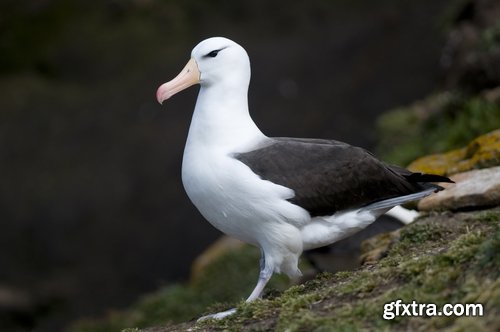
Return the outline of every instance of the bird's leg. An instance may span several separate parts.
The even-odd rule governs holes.
[[[246,303],[251,302],[260,297],[261,293],[271,277],[273,273],[273,268],[270,266],[266,266],[266,262],[263,250],[261,248],[260,268],[260,272],[258,281],[256,286],[249,297],[247,298]],[[231,315],[236,312],[236,307],[228,310],[221,312],[204,316],[198,319],[198,321],[202,321],[208,319],[221,319]]]
[[[262,271],[265,267],[265,257],[264,252],[262,248],[260,248],[260,251],[261,255],[259,263],[260,263],[260,271]]]
[[[266,285],[271,277],[273,273],[273,268],[270,266],[266,266],[265,256],[263,251],[261,248],[260,268],[260,272],[258,281],[256,286],[250,295],[247,299],[246,302],[250,302],[260,297],[263,290]]]

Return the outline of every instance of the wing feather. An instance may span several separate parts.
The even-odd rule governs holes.
[[[436,181],[436,176],[431,176],[414,173],[402,168],[388,165],[380,161],[368,151],[339,141],[316,139],[274,138],[270,143],[249,152],[235,154],[234,157],[248,166],[263,179],[294,189],[295,195],[290,201],[304,208],[313,216],[331,215],[338,211],[365,206],[374,202],[415,193],[434,187],[438,191],[441,187],[425,183],[429,179]],[[449,179],[442,177],[437,177],[444,181]]]

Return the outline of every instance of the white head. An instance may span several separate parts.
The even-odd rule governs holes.
[[[238,44],[224,37],[212,37],[201,42],[192,50],[191,59],[177,77],[166,83],[160,86],[157,92],[157,99],[160,104],[168,98],[192,85],[199,83],[203,88],[215,85],[228,86],[241,86],[247,89],[250,78],[250,64],[248,56],[245,50]]]

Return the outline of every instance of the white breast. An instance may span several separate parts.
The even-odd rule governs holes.
[[[266,235],[266,231],[273,229],[272,234],[283,223],[299,226],[310,220],[308,213],[301,208],[288,202],[287,199],[293,197],[293,190],[261,179],[245,165],[224,152],[207,149],[199,149],[188,144],[184,153],[182,172],[182,179],[186,192],[193,203],[204,217],[215,227],[225,233],[253,244],[262,244]]]

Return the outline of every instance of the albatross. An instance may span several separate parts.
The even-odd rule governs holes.
[[[395,206],[420,199],[442,189],[433,182],[452,182],[448,178],[436,175],[417,173],[382,162],[366,150],[336,140],[274,137],[269,137],[262,133],[250,116],[247,97],[251,73],[249,57],[243,47],[231,40],[221,37],[214,37],[202,41],[192,50],[191,58],[178,76],[157,88],[157,100],[161,104],[175,94],[195,84],[200,87],[184,151],[182,165],[182,181],[187,195],[205,219],[222,232],[256,246],[261,249],[260,272],[256,286],[246,301],[250,302],[260,297],[266,284],[274,273],[284,273],[290,277],[301,276],[297,261],[303,251],[328,245],[344,238],[364,228]],[[235,308],[203,317],[220,319],[234,313]]]

